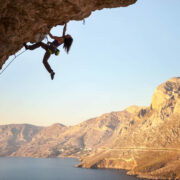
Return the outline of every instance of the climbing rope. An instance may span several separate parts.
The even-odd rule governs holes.
[[[25,49],[24,51],[17,55],[15,53],[14,57],[15,56],[7,65],[0,73],[1,76],[3,73],[9,66],[15,59],[26,51]]]

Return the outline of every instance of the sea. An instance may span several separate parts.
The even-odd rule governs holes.
[[[133,176],[129,176],[124,173],[126,172],[122,170],[102,169],[90,169],[78,168],[74,166],[80,163],[77,159],[69,158],[21,158],[13,157],[11,158],[0,158],[0,180],[135,180],[140,179]]]

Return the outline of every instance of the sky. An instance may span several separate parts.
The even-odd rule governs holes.
[[[106,9],[93,12],[90,17],[85,19],[85,26],[82,21],[72,21],[67,24],[67,33],[71,34],[74,40],[69,54],[67,55],[61,46],[59,56],[51,56],[49,63],[56,73],[53,82],[50,78],[50,76],[43,66],[42,61],[44,50],[40,48],[33,51],[28,50],[16,59],[4,72],[0,77],[0,124],[18,124],[25,123],[43,126],[47,126],[56,123],[61,123],[67,125],[74,125],[91,118],[113,111],[120,111],[131,105],[149,106],[151,102],[151,98],[157,86],[171,78],[180,76],[180,0],[175,0],[138,0],[136,4],[123,8]],[[52,35],[61,36],[63,27],[57,26],[51,30]],[[3,68],[13,59],[12,55]],[[23,51],[23,47],[17,54]]]

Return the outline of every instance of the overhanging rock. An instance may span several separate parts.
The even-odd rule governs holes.
[[[22,48],[24,42],[35,42],[38,34],[46,33],[53,27],[57,25],[62,25],[66,22],[73,20],[82,20],[90,15],[92,11],[99,10],[106,8],[125,7],[132,4],[138,0],[0,0],[0,45],[1,49],[0,54],[0,69],[10,55],[12,55]]]

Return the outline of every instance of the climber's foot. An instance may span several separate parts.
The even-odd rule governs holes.
[[[29,49],[28,45],[25,44],[27,43],[23,43],[23,47],[24,46],[26,50]]]
[[[55,73],[53,72],[51,72],[51,78],[53,81]]]

